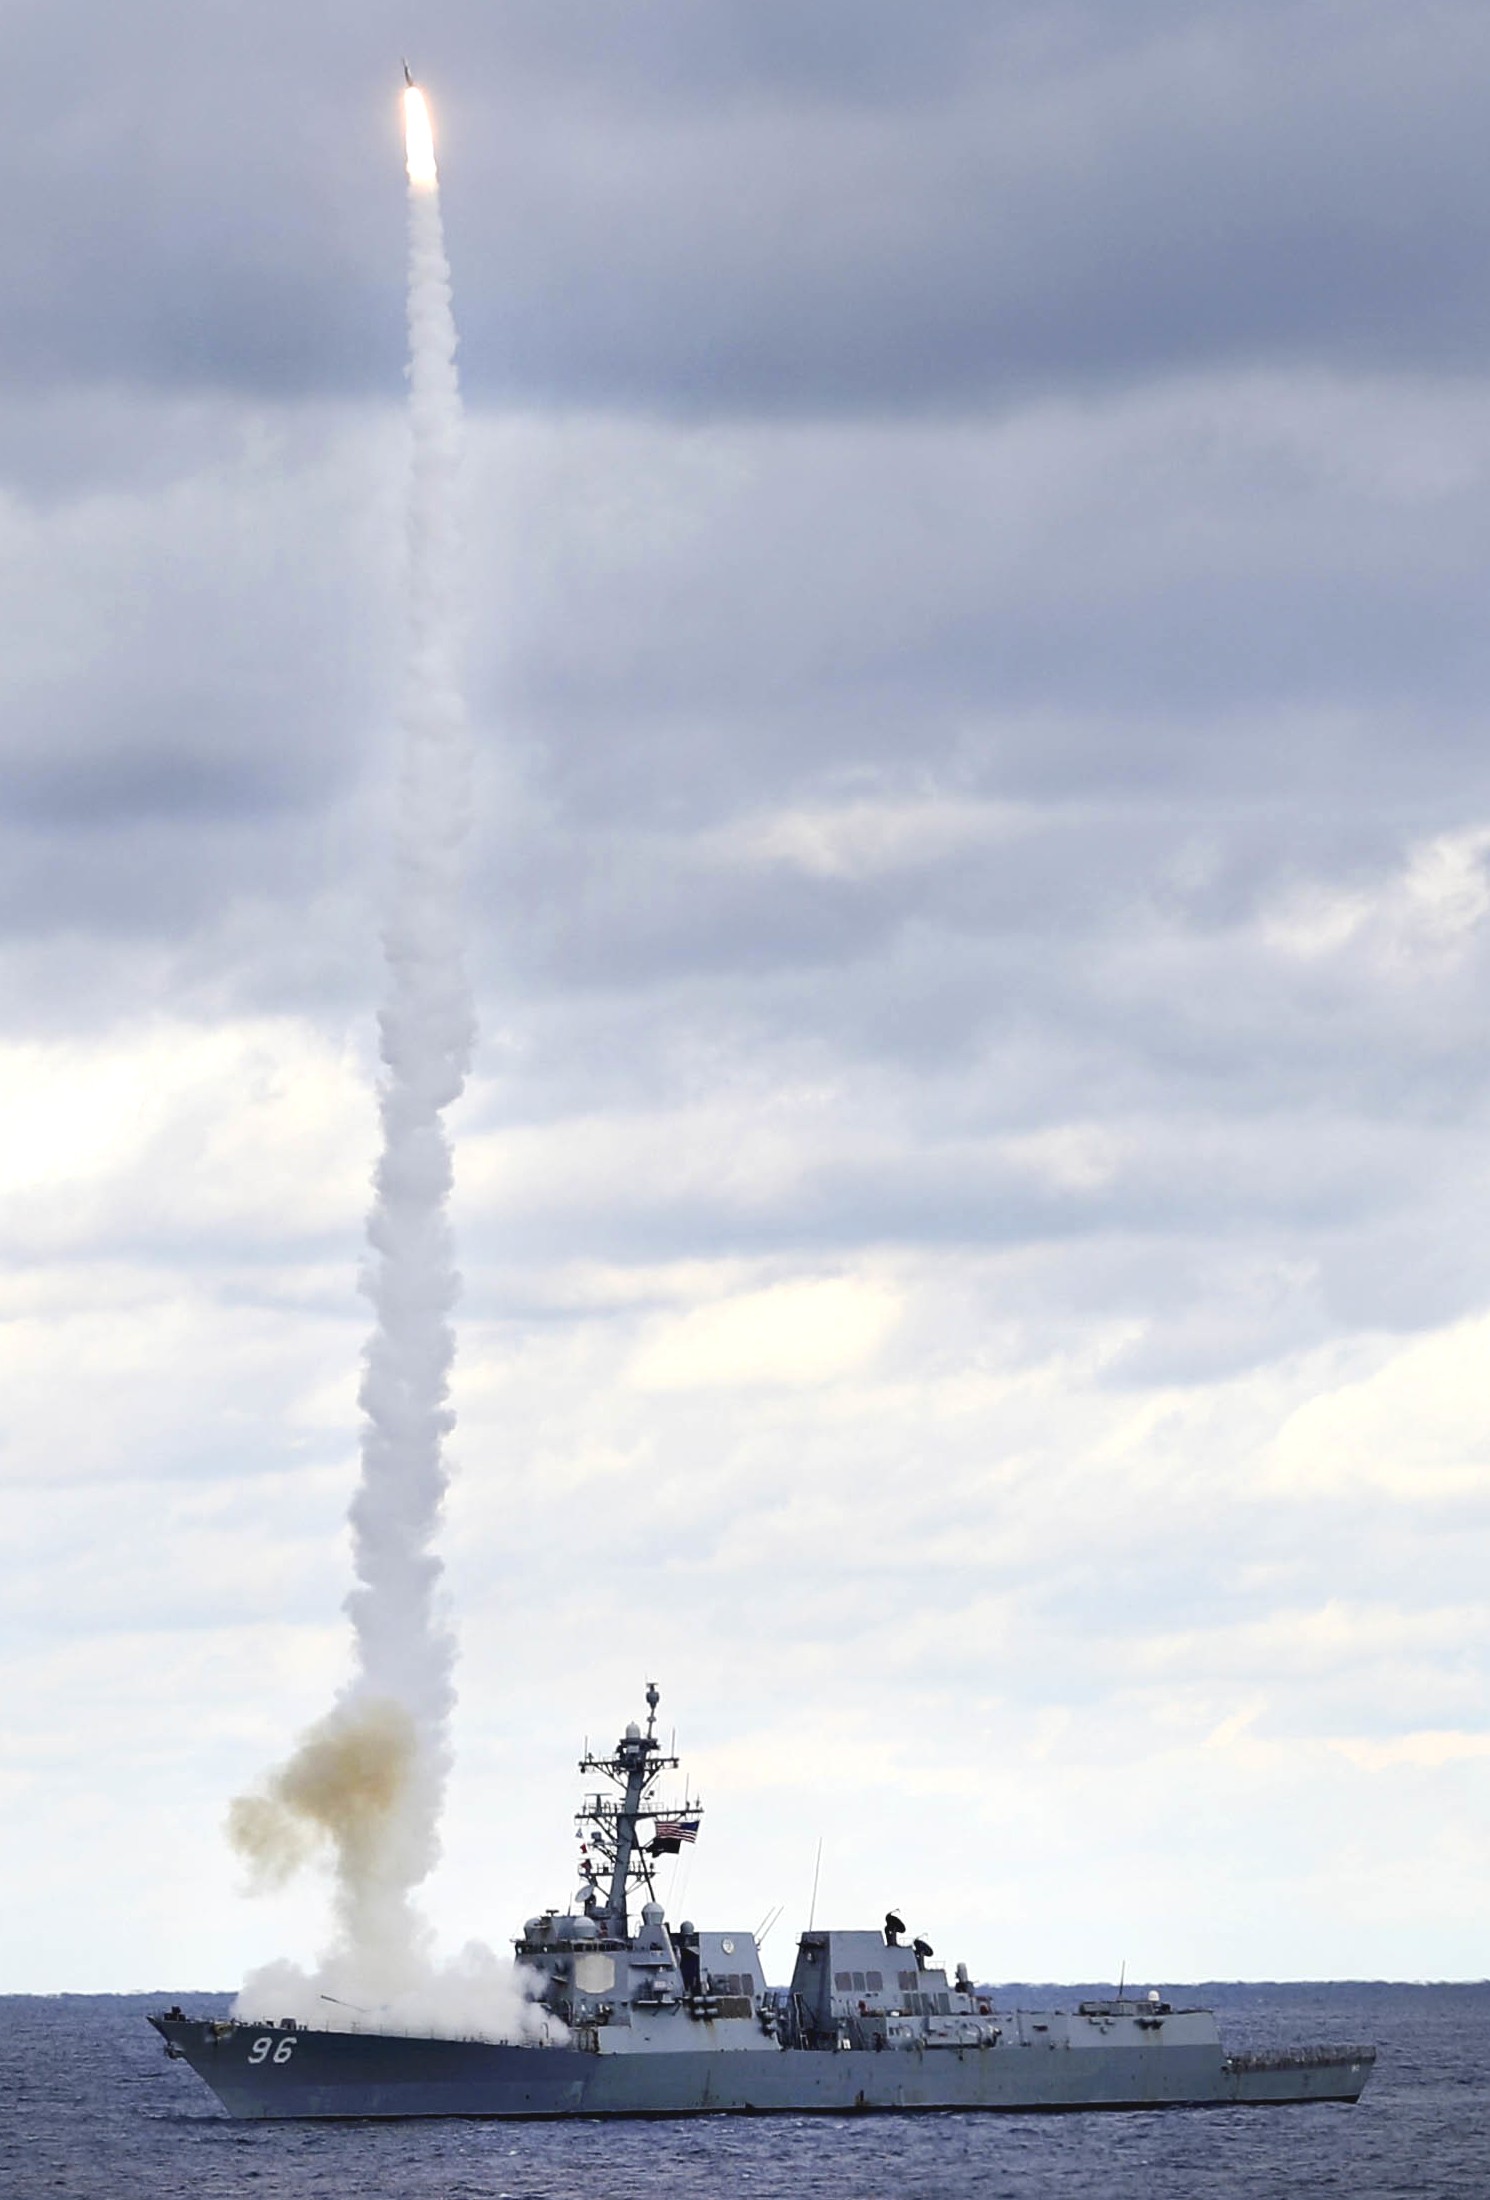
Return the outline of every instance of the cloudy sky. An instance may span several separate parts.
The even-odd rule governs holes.
[[[471,430],[470,670],[482,799],[471,898],[483,1042],[457,1128],[464,1303],[448,1580],[463,1647],[457,1769],[431,1913],[449,1946],[569,1897],[578,1745],[617,1731],[654,1674],[709,1811],[673,1903],[728,1926],[786,1906],[769,1951],[782,1974],[824,1841],[819,1923],[873,1922],[888,1903],[983,1977],[1479,1976],[1489,1971],[1490,1543],[1490,16],[1468,0],[933,0],[454,0],[104,6],[13,0],[0,91],[0,1116],[4,1987],[233,1986],[250,1963],[316,1951],[323,1891],[249,1901],[221,1833],[226,1804],[320,1711],[343,1673],[360,1300],[399,636],[403,225],[397,61],[407,51],[436,102]]]

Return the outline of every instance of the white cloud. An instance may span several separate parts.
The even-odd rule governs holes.
[[[898,1304],[894,1291],[884,1283],[849,1277],[795,1280],[703,1307],[656,1326],[631,1364],[630,1381],[643,1391],[834,1383],[866,1369],[897,1318]]]
[[[1490,828],[1480,827],[1441,835],[1412,849],[1401,883],[1405,931],[1419,933],[1434,945],[1450,945],[1478,928],[1490,908],[1490,882],[1486,878],[1485,859],[1490,847]]]
[[[90,1039],[0,1043],[0,1213],[10,1244],[42,1256],[102,1245],[142,1231],[203,1237],[230,1229],[240,1246],[257,1237],[273,1246],[348,1224],[364,1203],[371,1170],[373,1117],[364,1064],[302,1019],[283,1017],[202,1025],[156,1019],[142,1029],[115,1029]]]
[[[1449,1731],[1426,1731],[1395,1736],[1385,1741],[1356,1738],[1332,1738],[1328,1746],[1362,1769],[1373,1773],[1390,1772],[1402,1766],[1417,1766],[1435,1769],[1450,1763],[1490,1756],[1490,1734]]]
[[[1382,962],[1415,971],[1425,963],[1444,962],[1465,951],[1490,909],[1490,881],[1486,875],[1486,855],[1490,848],[1490,827],[1474,826],[1415,843],[1408,850],[1399,871],[1373,888],[1338,889],[1315,883],[1293,887],[1264,914],[1261,933],[1268,944],[1288,954],[1308,959],[1334,955],[1359,941]]]
[[[863,799],[830,807],[790,809],[756,819],[748,819],[707,841],[708,852],[755,864],[784,866],[823,879],[863,879],[925,866],[971,849],[992,849],[1032,828],[1033,817],[1017,805],[946,798],[896,801]]]
[[[1292,1413],[1260,1460],[1265,1488],[1281,1494],[1328,1495],[1345,1504],[1369,1488],[1414,1506],[1490,1496],[1490,1397],[1486,1394],[1485,1369],[1490,1346],[1490,1317],[1480,1316],[1394,1349],[1382,1342],[1381,1363],[1368,1374],[1322,1388]]]
[[[1018,1166],[1026,1167],[1058,1189],[1078,1193],[1094,1191],[1111,1182],[1132,1144],[1120,1128],[1099,1122],[1057,1124],[1004,1141],[1004,1150]]]

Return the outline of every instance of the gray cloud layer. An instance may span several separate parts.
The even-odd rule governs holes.
[[[487,395],[703,412],[977,407],[1050,386],[1095,386],[1219,362],[1476,368],[1485,358],[1487,30],[1475,7],[1388,8],[1287,0],[1248,7],[940,4],[929,16],[897,4],[683,0],[614,12],[599,0],[435,6],[420,14],[421,66],[439,95],[452,176],[450,210],[472,384]],[[8,226],[0,264],[14,311],[0,340],[0,372],[286,394],[387,388],[399,370],[398,286],[385,247],[398,207],[384,118],[408,17],[380,2],[368,8],[257,9],[251,18],[158,3],[78,27],[38,4],[12,12],[4,101],[11,198],[38,218]]]

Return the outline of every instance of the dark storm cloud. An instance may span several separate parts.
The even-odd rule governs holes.
[[[0,340],[2,371],[287,392],[386,388],[400,370],[400,290],[386,251],[399,191],[392,108],[398,54],[411,39],[440,104],[469,379],[478,391],[693,411],[975,405],[1052,382],[1094,383],[1219,360],[1479,363],[1490,337],[1490,163],[1481,122],[1490,90],[1490,23],[1469,4],[1403,10],[1371,4],[1060,6],[680,0],[617,11],[597,1],[427,7],[416,25],[391,5],[234,10],[161,4],[63,15],[34,2],[8,22],[3,139],[9,202],[30,216],[7,224],[0,261],[10,308]]]

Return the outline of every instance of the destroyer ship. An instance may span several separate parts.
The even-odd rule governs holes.
[[[697,1837],[702,1807],[692,1799],[660,1803],[657,1785],[680,1765],[656,1738],[657,1687],[648,1683],[646,1727],[631,1723],[609,1756],[584,1753],[579,1770],[601,1781],[579,1811],[583,1884],[569,1908],[529,1919],[515,1945],[549,2036],[512,2044],[476,2038],[410,2036],[338,2020],[328,2027],[191,2017],[178,2007],[150,2018],[172,2056],[186,2060],[232,2116],[245,2119],[478,2117],[516,2119],[929,2111],[1055,2111],[1356,2101],[1375,2061],[1374,2047],[1305,2046],[1275,2054],[1226,2053],[1212,2012],[1174,2006],[1154,1991],[1034,2012],[1010,2006],[958,1964],[952,1977],[892,1913],[881,1930],[804,1930],[788,1987],[767,1987],[757,1934],[669,1924],[655,1889],[655,1863]]]

